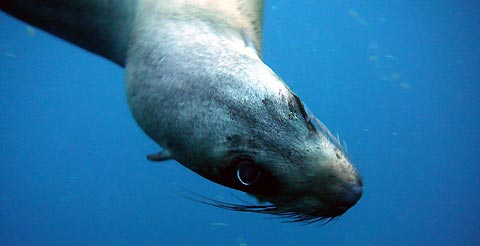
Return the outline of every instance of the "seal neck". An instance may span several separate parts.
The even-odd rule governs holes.
[[[260,72],[271,73],[244,39],[243,32],[223,22],[218,22],[208,16],[197,18],[180,18],[181,16],[160,16],[148,11],[136,18],[131,38],[132,42],[127,56],[126,73],[126,83],[127,97],[132,113],[140,126],[154,141],[171,152],[176,160],[184,164],[190,162],[191,156],[195,156],[197,163],[201,162],[200,158],[209,159],[204,154],[213,152],[204,150],[213,147],[225,138],[218,136],[228,124],[229,112],[226,105],[238,105],[237,101],[246,96],[247,91],[254,92],[248,82],[257,80],[250,78]],[[179,153],[186,149],[194,150]],[[190,146],[202,146],[194,148]]]

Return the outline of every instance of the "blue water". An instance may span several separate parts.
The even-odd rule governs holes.
[[[205,180],[173,161],[155,164],[145,161],[145,155],[159,149],[139,128],[130,115],[124,96],[123,70],[114,64],[16,20],[2,13],[0,19],[0,245],[325,245],[480,245],[480,128],[480,4],[476,1],[372,1],[305,1],[295,6],[292,1],[280,0],[266,2],[263,50],[264,59],[306,103],[316,116],[347,142],[351,157],[363,176],[364,194],[360,202],[339,219],[325,226],[292,224],[266,216],[225,211],[193,202],[176,194],[179,186],[212,197],[221,197],[233,202],[244,195]]]

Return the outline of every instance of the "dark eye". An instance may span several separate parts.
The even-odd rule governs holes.
[[[246,186],[250,186],[258,181],[261,174],[261,170],[253,161],[246,159],[239,161],[239,162],[237,166],[236,176],[237,176],[238,181],[242,184]]]
[[[215,182],[219,183],[225,186],[249,193],[250,194],[258,195],[264,197],[271,197],[279,194],[282,190],[282,185],[272,173],[261,164],[263,163],[259,163],[250,156],[246,155],[239,155],[234,158],[223,168],[219,169],[220,173],[219,178]]]

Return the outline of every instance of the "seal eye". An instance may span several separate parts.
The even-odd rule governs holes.
[[[240,161],[237,167],[236,175],[238,180],[242,184],[246,186],[249,186],[257,182],[260,176],[261,172],[260,168],[250,160],[243,160],[241,161]]]
[[[222,168],[219,169],[219,175],[216,181],[217,182],[225,186],[259,196],[264,197],[273,197],[280,193],[282,186],[275,176],[267,169],[262,166],[262,162],[258,163],[251,157],[247,155],[238,155]]]

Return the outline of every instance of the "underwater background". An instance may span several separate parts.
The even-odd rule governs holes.
[[[310,0],[294,1],[266,1],[264,24],[263,59],[331,130],[347,143],[350,156],[363,177],[364,193],[360,201],[342,216],[327,224],[302,225],[263,215],[226,211],[194,202],[179,195],[183,188],[209,197],[232,202],[250,198],[246,195],[209,182],[175,162],[151,163],[144,158],[160,148],[146,136],[133,120],[124,97],[123,70],[116,65],[0,12],[0,245],[369,245],[480,245],[480,2],[450,0],[428,1],[318,1]]]

